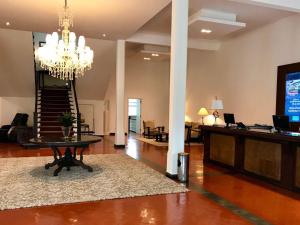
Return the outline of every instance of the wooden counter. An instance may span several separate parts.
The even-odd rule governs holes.
[[[294,133],[278,134],[263,130],[259,131],[210,126],[202,126],[202,130],[204,137],[204,163],[213,163],[228,168],[237,172],[242,173],[287,189],[295,191],[300,191],[300,136],[292,136],[296,134]]]

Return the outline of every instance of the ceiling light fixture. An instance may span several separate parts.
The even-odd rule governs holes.
[[[201,32],[204,33],[208,34],[212,32],[212,30],[208,29],[201,29]]]
[[[148,60],[148,61],[152,59],[149,57],[144,57],[144,60]]]
[[[6,24],[5,22],[6,26],[10,26],[10,22],[6,22]]]
[[[106,37],[106,34],[104,33],[103,32],[102,37]]]
[[[71,13],[67,4],[67,0],[65,2],[64,9],[59,18],[59,26],[62,31],[61,38],[59,41],[59,36],[57,32],[53,32],[52,35],[47,33],[46,40],[46,44],[42,47],[38,48],[36,54],[40,62],[42,68],[48,70],[51,76],[65,80],[71,80],[84,76],[84,72],[90,69],[93,62],[93,58],[94,54],[90,47],[85,46],[85,39],[82,35],[78,39],[78,46],[76,46],[76,36],[74,32],[70,32],[69,28],[73,26],[73,18]]]
[[[152,56],[157,57],[160,55],[156,53],[152,53]]]

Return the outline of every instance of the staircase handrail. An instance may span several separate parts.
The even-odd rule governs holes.
[[[81,113],[80,113],[78,101],[76,89],[76,83],[75,79],[71,81],[71,84],[73,92],[75,102],[76,112],[77,118],[76,116],[77,128],[77,135],[81,135]]]

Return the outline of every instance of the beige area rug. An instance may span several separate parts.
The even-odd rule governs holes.
[[[168,147],[168,143],[166,142],[156,142],[155,139],[150,139],[142,137],[133,137],[136,139],[143,142],[156,146],[161,147]],[[204,144],[200,143],[190,143],[190,146],[201,146]],[[187,145],[188,147],[188,144],[184,144]]]
[[[3,158],[0,159],[0,210],[39,206],[100,200],[122,198],[184,192],[189,191],[184,186],[180,185],[144,164],[125,155],[117,154],[101,154],[96,155],[88,155],[84,157],[84,162],[93,167],[94,171],[91,173],[79,167],[72,167],[70,172],[63,168],[58,177],[53,176],[54,167],[46,171],[43,166],[54,159],[50,157]]]

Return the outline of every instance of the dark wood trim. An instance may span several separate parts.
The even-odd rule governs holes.
[[[165,173],[166,177],[167,177],[173,180],[177,180],[178,179],[178,175],[176,174],[171,174],[167,172]]]
[[[114,148],[117,149],[123,149],[127,146],[123,145],[118,145],[114,144]]]
[[[204,159],[203,157],[204,162],[208,162],[210,159],[210,133],[205,131],[203,131],[203,133],[204,141],[203,139],[204,145]]]
[[[295,183],[296,171],[296,150],[297,150],[295,145],[292,145],[288,143],[284,143],[283,145],[282,143],[282,150],[281,159],[282,163],[280,164],[284,165],[281,167],[281,182],[284,187],[288,189],[292,189]]]
[[[115,136],[115,134],[116,133],[113,132],[109,133],[109,136]],[[125,132],[125,136],[129,135],[127,134],[129,133]]]
[[[244,162],[245,148],[245,138],[238,136],[236,136],[235,139],[235,159],[234,166],[235,164],[235,169],[239,171],[243,170],[244,166]]]

